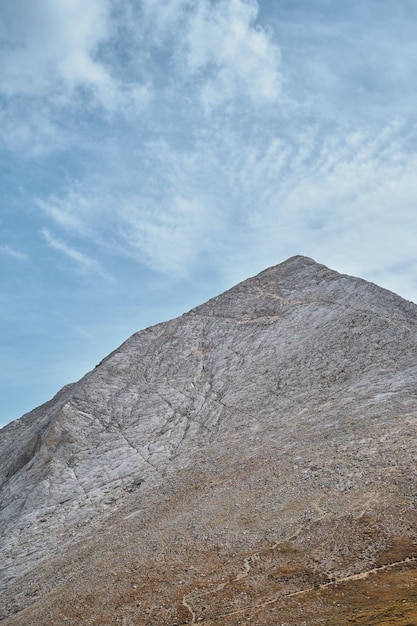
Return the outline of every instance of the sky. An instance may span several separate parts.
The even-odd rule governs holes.
[[[135,331],[180,315],[244,279],[300,253],[339,271],[364,278],[417,302],[417,38],[417,2],[411,0],[141,0],[1,0],[0,15],[0,426],[49,400],[63,385],[77,380]]]

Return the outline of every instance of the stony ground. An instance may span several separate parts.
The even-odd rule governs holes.
[[[417,625],[416,558],[417,307],[374,285],[335,273],[305,257],[296,257],[241,284],[178,319],[137,333],[79,382],[62,390],[52,401],[0,431],[1,556],[2,616],[5,625],[114,624],[155,626],[180,624],[235,625],[391,624],[401,626]]]

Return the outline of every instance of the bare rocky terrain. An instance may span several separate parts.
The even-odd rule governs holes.
[[[136,333],[81,380],[64,388],[49,402],[0,430],[0,590],[0,618],[6,626],[95,625],[178,626],[182,624],[276,626],[363,624],[417,626],[417,479],[417,306],[373,284],[335,272],[305,257],[294,257],[242,283],[179,318]]]

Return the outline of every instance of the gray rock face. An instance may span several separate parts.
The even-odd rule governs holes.
[[[3,604],[0,614],[7,624],[113,624],[173,624],[202,622],[227,624],[231,605],[237,611],[251,603],[235,587],[251,577],[251,591],[270,593],[270,585],[253,574],[248,553],[273,557],[266,551],[289,541],[313,559],[316,576],[346,576],[372,568],[393,537],[407,540],[407,556],[415,539],[414,517],[417,498],[415,476],[417,409],[417,307],[395,295],[363,280],[341,275],[305,257],[295,257],[244,282],[181,317],[135,334],[77,383],[65,387],[49,402],[0,430],[1,553],[0,570]],[[367,513],[378,528],[378,540],[368,542],[352,528]],[[139,578],[135,566],[151,578],[164,570],[165,582],[158,578],[152,586],[131,582]],[[105,614],[101,594],[119,593]],[[230,595],[222,601],[219,586],[227,578]],[[354,550],[345,555],[342,549],[351,531]],[[121,593],[117,575],[133,593]],[[179,583],[178,562],[188,563]],[[260,624],[276,623],[269,618],[266,614]],[[195,594],[205,583],[207,593]],[[82,610],[74,599],[83,597]]]

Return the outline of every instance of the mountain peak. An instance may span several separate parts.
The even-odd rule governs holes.
[[[277,316],[283,314],[285,310],[302,304],[309,305],[327,302],[328,306],[337,306],[357,307],[380,313],[386,308],[392,308],[397,316],[401,312],[413,314],[416,306],[393,293],[365,280],[342,274],[325,266],[306,256],[296,255],[281,263],[263,270],[258,274],[243,281],[216,297],[190,311],[190,315],[201,315],[242,319]]]

